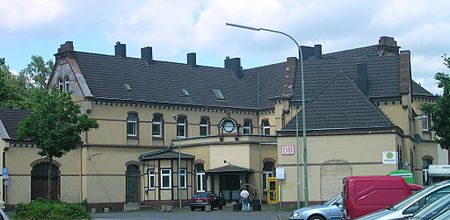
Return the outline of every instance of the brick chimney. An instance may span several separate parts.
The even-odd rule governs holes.
[[[401,51],[400,54],[400,93],[403,94],[408,94],[412,85],[411,74],[411,72],[410,51],[406,50],[407,51]]]
[[[224,59],[224,64],[225,68],[228,68],[232,70],[238,78],[242,77],[243,76],[242,71],[241,62],[240,58],[232,58],[226,57],[225,61]]]
[[[58,53],[69,52],[74,51],[74,49],[73,42],[71,41],[67,41],[63,44],[59,46],[61,47],[58,49]]]
[[[397,42],[395,41],[393,37],[381,36],[383,37],[380,37],[378,45],[378,49],[382,54],[384,56],[388,56],[399,55],[399,46],[397,46]]]
[[[295,76],[297,64],[297,58],[295,57],[289,57],[287,58],[286,67],[286,71],[284,77],[284,81],[282,91],[282,95],[288,97],[292,96],[293,94],[293,89]]]
[[[115,49],[115,56],[124,57],[126,57],[126,44],[123,44],[119,42],[116,42]]]
[[[145,48],[141,48],[141,59],[144,59],[149,65],[153,63],[154,62],[153,60],[152,51],[152,47],[143,47]]]
[[[192,52],[190,53],[188,53],[187,56],[187,64],[192,66],[193,67],[197,66],[196,65],[196,53]]]

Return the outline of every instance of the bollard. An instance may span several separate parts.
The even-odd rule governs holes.
[[[96,213],[97,211],[97,209],[95,208],[91,208],[91,213]]]
[[[167,212],[172,212],[173,210],[173,206],[169,205],[167,207]]]
[[[211,212],[211,205],[205,205],[205,211],[207,212]]]
[[[110,212],[110,208],[109,207],[105,207],[104,210],[105,213],[109,213]]]
[[[167,206],[166,205],[162,205],[161,207],[161,211],[164,212],[168,211],[167,210]]]

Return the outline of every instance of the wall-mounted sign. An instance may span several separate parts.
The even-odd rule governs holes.
[[[276,168],[276,179],[283,180],[285,179],[285,169],[281,167],[277,167],[279,168]]]
[[[295,149],[293,145],[282,145],[281,148],[281,154],[284,155],[294,155],[295,153]]]
[[[382,158],[383,164],[397,164],[397,152],[393,151],[389,151],[387,152],[383,152],[382,154]]]

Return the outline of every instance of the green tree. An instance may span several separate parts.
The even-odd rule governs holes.
[[[30,107],[30,100],[25,89],[18,84],[16,79],[14,75],[9,71],[9,67],[7,66],[4,58],[0,58],[0,108],[26,109]]]
[[[421,105],[422,111],[429,113],[432,117],[431,116],[432,123],[431,130],[435,131],[436,135],[435,140],[440,144],[441,148],[445,149],[449,149],[450,145],[450,76],[447,74],[438,72],[434,77],[438,82],[438,87],[443,89],[442,95],[438,95],[436,103],[429,103]],[[443,57],[444,61],[444,65],[450,68],[450,58],[445,55]]]
[[[46,63],[41,56],[32,56],[31,59],[32,59],[31,63],[28,64],[26,68],[21,71],[20,70],[20,75],[25,76],[26,76],[25,79],[29,78],[31,81],[31,83],[26,83],[27,88],[45,89],[46,87],[54,65],[52,60],[48,60]]]
[[[98,128],[98,123],[92,119],[88,119],[87,114],[81,114],[80,107],[71,100],[70,93],[62,93],[54,86],[50,91],[44,90],[37,90],[33,98],[32,111],[20,125],[18,133],[21,140],[27,138],[35,143],[40,150],[38,154],[48,159],[51,165],[53,158],[60,158],[68,152],[79,147],[82,144],[81,133],[89,130],[93,128]],[[48,186],[47,199],[50,200],[51,180],[51,166],[49,166],[48,175]]]

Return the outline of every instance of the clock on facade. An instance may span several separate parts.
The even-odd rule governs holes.
[[[235,124],[231,121],[226,121],[223,125],[223,127],[224,131],[228,132],[232,132],[235,128]]]

